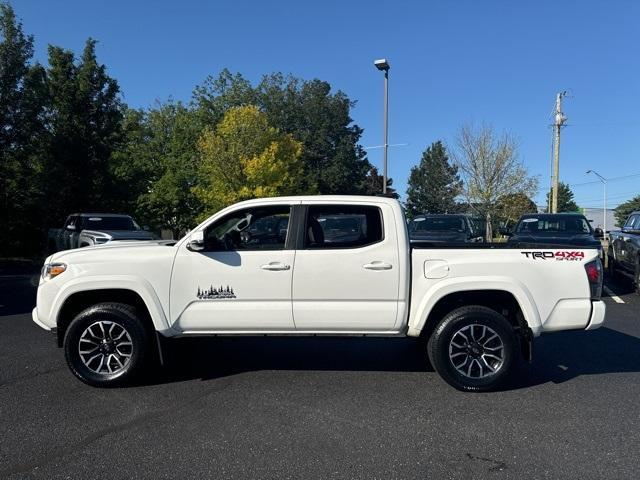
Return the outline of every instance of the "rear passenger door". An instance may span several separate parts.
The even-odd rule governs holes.
[[[393,212],[387,204],[355,204],[345,205],[325,203],[321,204],[312,203],[306,206],[306,214],[299,237],[301,244],[297,250],[292,292],[294,321],[297,330],[308,331],[344,332],[353,331],[388,331],[394,329],[397,318],[399,294],[399,261],[398,240],[394,221],[384,219],[393,219]]]

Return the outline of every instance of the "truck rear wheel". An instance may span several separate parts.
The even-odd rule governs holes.
[[[143,368],[147,360],[149,348],[149,335],[138,318],[134,306],[118,303],[101,303],[88,308],[76,316],[69,326],[64,337],[64,348],[66,361],[73,374],[89,385],[103,387],[121,385],[133,379]]]
[[[518,343],[513,328],[505,318],[494,310],[481,306],[466,306],[454,310],[445,316],[437,326],[430,339],[427,347],[429,358],[434,368],[447,383],[460,390],[478,392],[494,389],[504,381],[511,371],[517,356]]]

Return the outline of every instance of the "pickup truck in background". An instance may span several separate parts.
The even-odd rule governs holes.
[[[605,304],[600,298],[603,278],[601,263],[596,249],[542,247],[521,249],[502,244],[454,244],[410,243],[406,220],[399,202],[390,198],[355,196],[309,196],[250,200],[233,205],[211,216],[174,245],[155,242],[117,243],[56,253],[45,260],[32,317],[36,324],[55,333],[71,371],[81,380],[93,386],[107,386],[133,380],[154,357],[161,360],[166,338],[211,335],[309,335],[415,337],[424,341],[424,354],[445,381],[463,391],[491,390],[505,380],[520,357],[531,360],[533,338],[545,332],[596,329],[604,322]]]
[[[62,229],[50,229],[48,233],[48,253],[54,253],[59,251],[104,244],[114,240],[153,240],[157,238],[153,233],[141,229],[130,215],[95,213],[76,213],[68,216]]]
[[[624,275],[633,281],[635,286],[636,292],[640,294],[640,211],[632,212],[620,231],[612,231],[609,233],[608,262],[608,272],[612,278],[620,275]]]
[[[475,243],[484,241],[485,228],[482,220],[477,219],[469,215],[461,214],[425,214],[414,217],[408,225],[410,241],[417,241],[439,243]]]

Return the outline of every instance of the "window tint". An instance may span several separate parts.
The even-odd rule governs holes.
[[[591,229],[589,224],[585,218],[574,216],[562,216],[560,217],[530,217],[522,219],[518,225],[516,233],[591,233]]]
[[[371,206],[311,206],[308,211],[305,232],[305,248],[351,248],[364,246],[383,240],[382,216],[379,208]]]
[[[92,216],[88,217],[80,217],[80,229],[97,230],[135,230],[139,229],[131,217],[123,216],[107,216],[103,217],[97,216]]]
[[[625,228],[632,229],[640,229],[640,215],[631,215],[629,219],[625,225]]]
[[[272,250],[284,249],[287,235],[290,211],[290,206],[276,206],[278,207],[255,208],[234,212],[213,223],[205,230],[205,249],[209,251]]]
[[[442,216],[440,217],[424,217],[415,219],[410,226],[410,232],[419,232],[424,231],[428,232],[437,231],[442,231],[465,232],[466,228],[464,219],[460,217],[452,217]]]

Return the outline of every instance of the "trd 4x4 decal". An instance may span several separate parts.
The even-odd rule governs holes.
[[[203,300],[211,300],[226,299],[237,298],[232,288],[228,286],[224,289],[221,285],[220,288],[215,288],[211,285],[209,289],[201,289],[198,285],[197,298]]]
[[[539,259],[544,260],[550,259],[572,261],[579,261],[585,258],[584,252],[580,251],[522,251],[521,253],[528,258],[535,260]]]

